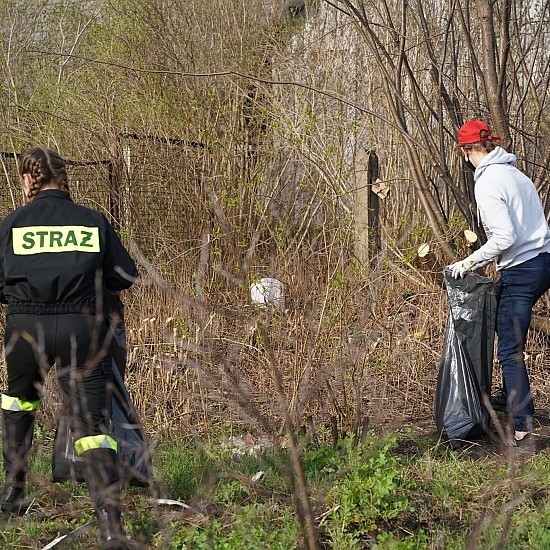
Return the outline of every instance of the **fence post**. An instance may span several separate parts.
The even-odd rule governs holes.
[[[117,179],[114,166],[116,164],[110,159],[107,165],[108,172],[109,192],[109,209],[111,217],[114,223],[118,225],[120,224],[120,208],[119,195],[117,191]]]
[[[363,264],[367,263],[380,248],[380,241],[379,222],[380,210],[379,197],[372,189],[372,185],[379,177],[379,167],[378,158],[375,152],[361,149],[356,156],[355,163],[355,255],[359,262]]]
[[[129,229],[131,212],[129,201],[130,191],[129,162],[130,148],[128,143],[125,148],[123,142],[123,138],[119,133],[115,138],[111,146],[111,161],[108,166],[109,178],[109,196],[110,212],[115,224],[122,228]]]

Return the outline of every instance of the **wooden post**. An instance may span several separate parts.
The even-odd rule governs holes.
[[[379,173],[378,157],[374,151],[368,151],[361,149],[356,156],[355,164],[355,254],[357,259],[363,264],[367,263],[380,248],[379,215],[379,197],[372,189],[372,184],[378,179]]]
[[[129,207],[130,203],[129,199],[130,193],[130,176],[129,172],[130,166],[130,158],[129,143],[124,146],[123,140],[121,135],[117,135],[111,147],[111,161],[109,165],[109,194],[110,212],[114,222],[118,227],[127,229],[130,225],[130,220],[131,212]]]
[[[111,159],[107,165],[108,172],[109,190],[109,208],[112,221],[116,224],[120,223],[121,212],[119,196],[118,190],[117,179],[114,166],[115,164]]]

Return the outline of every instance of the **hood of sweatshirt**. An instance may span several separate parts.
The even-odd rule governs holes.
[[[476,182],[483,173],[487,167],[491,165],[500,164],[515,165],[516,161],[516,156],[505,151],[502,147],[498,146],[483,159],[477,167],[474,174],[474,179]]]

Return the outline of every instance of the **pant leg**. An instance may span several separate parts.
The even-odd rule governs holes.
[[[58,315],[55,352],[59,385],[70,408],[71,414],[71,425],[77,439],[102,435],[108,436],[110,432],[113,381],[112,358],[106,337],[108,327],[105,322],[96,327],[94,316],[65,314]]]
[[[120,519],[119,478],[117,459],[117,444],[111,433],[112,392],[113,384],[112,357],[107,336],[108,326],[105,322],[96,327],[94,317],[80,315],[59,315],[57,331],[58,380],[66,399],[70,401],[73,412],[71,421],[75,436],[75,452],[84,459],[84,474],[94,507],[103,542],[112,544],[118,540],[120,544],[115,548],[126,548],[124,530]]]
[[[2,417],[3,462],[7,483],[14,479],[23,480],[27,468],[29,455],[31,450],[36,410],[40,404],[42,383],[50,365],[46,349],[47,334],[43,330],[43,316],[29,315],[7,315],[4,341],[8,379],[8,386],[1,397]]]
[[[4,344],[8,381],[8,387],[5,394],[30,402],[40,400],[43,381],[53,361],[47,350],[49,337],[48,330],[51,326],[51,316],[14,314],[9,314],[6,318],[6,325],[4,337]]]
[[[525,343],[532,316],[532,308],[541,295],[550,287],[550,254],[542,254],[537,257],[512,268],[501,270],[501,289],[497,317],[497,329],[498,340],[497,351],[506,389],[508,394],[508,401],[509,416],[513,422],[515,431],[531,431],[530,420],[534,412],[534,407],[531,395],[529,379],[524,359],[524,351]]]
[[[57,371],[59,383],[71,412],[69,420],[75,436],[75,452],[85,460],[85,476],[96,508],[102,501],[101,493],[105,493],[105,487],[113,485],[118,487],[118,476],[116,470],[110,466],[102,468],[109,471],[107,476],[100,475],[90,479],[94,465],[91,457],[113,455],[116,463],[117,442],[111,434],[112,394],[114,380],[109,342],[106,338],[109,326],[103,322],[97,327],[95,317],[84,315],[59,315],[56,338]],[[104,487],[102,491],[97,490],[103,483]],[[104,459],[105,464],[114,462]],[[96,450],[110,451],[95,453]]]

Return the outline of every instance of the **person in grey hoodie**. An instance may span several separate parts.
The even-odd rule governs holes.
[[[500,138],[493,136],[490,127],[482,120],[469,120],[458,131],[458,150],[469,167],[474,170],[475,187],[474,191],[479,215],[487,234],[487,242],[466,258],[448,266],[454,278],[458,278],[493,261],[500,276],[500,285],[496,329],[498,339],[497,354],[502,372],[509,420],[513,423],[514,432],[510,445],[516,445],[531,433],[534,408],[523,352],[534,305],[550,287],[550,230],[537,189],[531,180],[514,166],[517,158],[498,145]]]

